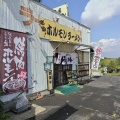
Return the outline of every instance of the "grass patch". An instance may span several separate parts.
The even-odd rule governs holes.
[[[0,120],[7,120],[9,118],[11,118],[9,117],[11,116],[6,113],[2,113],[4,112],[0,113]]]
[[[107,73],[104,75],[109,76],[120,76],[120,72],[118,73]]]
[[[0,120],[6,120],[11,117],[10,116],[9,114],[8,116],[8,113],[3,112],[3,103],[0,99]],[[0,89],[0,95],[3,94],[3,93]]]
[[[97,70],[93,70],[92,68],[92,72],[100,72],[101,74],[101,70],[104,68],[100,68]]]
[[[98,70],[92,70],[92,72],[98,72]]]

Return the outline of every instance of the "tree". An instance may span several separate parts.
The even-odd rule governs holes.
[[[120,57],[116,59],[116,72],[120,72]]]
[[[120,65],[120,57],[116,59],[116,64],[119,65]]]
[[[109,60],[109,63],[107,67],[109,67],[107,69],[109,73],[113,73],[111,72],[115,71],[116,64],[115,61],[111,60],[110,62]]]
[[[101,67],[105,67],[105,64],[103,59],[101,60],[100,61],[100,65]]]

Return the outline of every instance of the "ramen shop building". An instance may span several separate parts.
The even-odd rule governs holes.
[[[79,71],[78,76],[83,78],[86,77],[90,78],[90,49],[88,49],[90,46],[90,29],[87,27],[63,15],[62,15],[55,11],[41,4],[36,3],[31,1],[23,0],[18,1],[14,0],[9,1],[1,0],[0,3],[0,52],[1,55],[0,60],[0,90],[4,91],[0,98],[1,100],[5,102],[10,100],[19,94],[21,91],[26,90],[25,94],[29,95],[34,93],[47,91],[68,83],[67,72],[72,71],[82,70],[81,72]]]

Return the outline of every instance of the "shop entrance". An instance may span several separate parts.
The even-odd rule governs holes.
[[[60,86],[68,83],[67,74],[66,76],[66,71],[71,71],[72,69],[72,64],[66,65],[58,64],[54,64],[54,87]]]

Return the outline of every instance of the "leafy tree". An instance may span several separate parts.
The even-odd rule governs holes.
[[[100,64],[103,69],[103,67],[107,67],[108,74],[109,73],[116,72],[116,73],[120,72],[120,56],[119,58],[115,59],[117,58],[108,58],[102,59],[100,60]]]
[[[105,63],[103,59],[100,61],[100,66],[103,67],[105,67]]]
[[[116,62],[112,60],[110,61],[109,62],[109,63],[107,67],[109,68],[107,68],[109,73],[113,73],[111,72],[115,71]]]
[[[119,65],[120,65],[120,57],[116,59],[116,64]]]
[[[108,67],[113,67],[114,69],[116,65],[115,61],[113,61],[111,60],[108,65]]]

